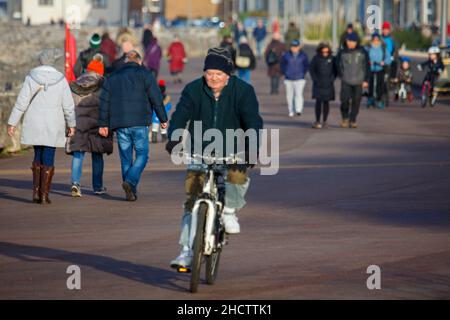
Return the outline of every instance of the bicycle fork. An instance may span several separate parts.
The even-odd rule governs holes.
[[[218,201],[214,201],[211,199],[203,198],[196,201],[193,208],[191,215],[190,235],[189,240],[189,245],[192,250],[193,244],[196,234],[197,225],[198,221],[198,212],[199,208],[202,203],[206,204],[208,208],[205,225],[204,232],[204,242],[203,255],[211,255],[215,247],[215,238],[216,236],[214,231],[217,212],[217,210],[222,210],[222,204]],[[212,195],[216,193],[214,182],[214,173],[211,171],[209,175],[208,180],[203,189],[203,194],[208,195]]]
[[[198,220],[198,211],[199,207],[202,203],[206,204],[208,208],[205,225],[204,232],[204,244],[203,255],[211,255],[214,249],[215,245],[215,234],[214,232],[216,216],[216,207],[217,203],[215,203],[211,200],[207,199],[201,199],[196,202],[192,211],[190,230],[189,244],[190,248],[193,248],[193,244],[196,234],[196,228]]]

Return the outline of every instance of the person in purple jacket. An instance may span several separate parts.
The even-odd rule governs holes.
[[[144,59],[143,63],[146,68],[150,71],[151,71],[153,75],[157,80],[160,67],[160,64],[162,56],[162,50],[157,41],[157,38],[153,37],[152,38],[149,43],[145,49]]]
[[[299,40],[293,40],[290,45],[290,51],[284,54],[281,60],[281,64],[280,64],[282,72],[285,78],[286,94],[289,112],[289,117],[294,117],[294,115],[301,116],[304,108],[304,100],[303,93],[306,82],[305,77],[309,68],[309,64],[308,57],[304,51],[302,51]]]

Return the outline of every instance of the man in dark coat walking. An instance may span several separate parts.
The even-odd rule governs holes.
[[[101,94],[99,132],[103,136],[108,136],[110,130],[116,131],[121,162],[123,185],[127,201],[135,201],[137,197],[137,185],[148,160],[149,144],[149,127],[152,122],[152,112],[155,111],[163,129],[167,126],[167,117],[161,93],[157,83],[152,74],[142,66],[142,58],[137,51],[132,50],[126,55],[125,66],[113,74],[106,80]],[[136,154],[133,160],[133,150]]]
[[[356,33],[352,33],[346,36],[346,47],[340,50],[337,56],[338,73],[342,81],[340,99],[341,97],[341,113],[342,115],[341,128],[352,128],[354,129],[358,127],[356,121],[359,111],[363,89],[367,89],[369,86],[370,72],[370,59],[367,52],[359,43],[359,38]]]

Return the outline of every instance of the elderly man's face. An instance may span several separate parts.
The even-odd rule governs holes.
[[[224,72],[220,70],[209,69],[205,71],[204,76],[206,80],[207,84],[212,90],[217,92],[218,91],[222,90],[227,84],[229,79],[229,75],[228,75]]]

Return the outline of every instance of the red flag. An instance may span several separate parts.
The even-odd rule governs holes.
[[[74,72],[74,68],[76,61],[76,52],[77,54],[76,45],[76,41],[75,37],[71,34],[70,29],[68,24],[66,22],[66,29],[65,52],[65,73],[67,81],[70,82],[76,80],[76,78]]]

